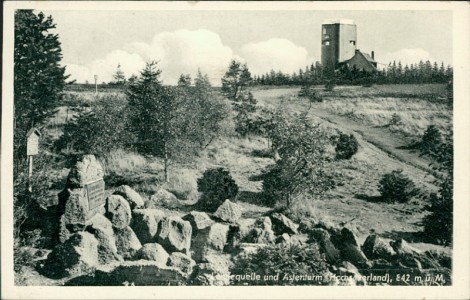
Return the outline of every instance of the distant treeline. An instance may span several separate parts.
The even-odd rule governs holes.
[[[368,72],[354,68],[350,68],[345,65],[333,72],[327,70],[318,62],[291,74],[286,74],[281,71],[277,71],[272,70],[262,75],[255,75],[253,78],[253,85],[271,85],[275,86],[286,85],[306,85],[325,84],[333,81],[337,84],[400,84],[443,83],[447,83],[453,79],[453,68],[449,65],[445,66],[443,62],[439,65],[437,62],[431,63],[428,59],[427,61],[403,66],[401,62],[394,61],[385,68],[376,72]]]

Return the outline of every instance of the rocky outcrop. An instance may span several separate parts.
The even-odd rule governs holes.
[[[129,204],[122,196],[116,195],[112,195],[107,198],[106,203],[106,216],[112,223],[113,227],[118,228],[125,228],[130,224],[132,216],[131,211]]]
[[[115,189],[114,193],[115,195],[119,195],[123,197],[129,203],[131,210],[133,210],[137,208],[141,208],[144,206],[144,202],[142,198],[137,192],[127,185],[122,185]]]
[[[105,271],[98,271],[93,278],[88,279],[88,283],[80,285],[108,285],[121,286],[125,285],[136,286],[169,286],[167,285],[177,286],[185,283],[187,279],[187,275],[178,270],[178,269],[166,266],[162,267],[158,261],[138,260],[136,261],[125,261],[114,267],[113,269]]]
[[[384,259],[389,260],[396,254],[392,247],[384,240],[377,235],[373,234],[368,236],[363,244],[362,249],[367,258],[372,259]]]
[[[45,261],[44,271],[51,277],[79,276],[88,274],[93,272],[99,263],[98,258],[98,247],[99,243],[91,233],[87,232],[81,232],[70,235],[72,236],[63,243],[56,245]]]
[[[195,261],[188,256],[180,252],[173,252],[170,256],[168,262],[168,266],[175,268],[179,270],[183,273],[188,275],[192,274],[194,266],[196,265]]]
[[[156,193],[151,196],[149,200],[145,203],[145,208],[154,208],[152,209],[164,207],[167,208],[174,208],[179,206],[179,201],[175,195],[165,190],[160,188]]]
[[[275,241],[276,244],[289,244],[291,241],[291,237],[286,233],[282,234],[282,235],[277,237]]]
[[[331,264],[337,263],[341,258],[341,254],[340,252],[332,242],[330,239],[330,235],[327,230],[320,228],[316,228],[311,231],[312,238],[317,242],[320,247],[320,248],[325,255],[326,260]]]
[[[270,217],[261,217],[256,220],[253,227],[248,234],[244,239],[245,242],[250,243],[272,244],[275,240],[275,235],[272,229],[272,225]]]
[[[148,243],[155,242],[157,233],[165,216],[164,212],[160,210],[154,209],[137,209],[132,212],[133,217],[130,226],[137,236],[142,244]]]
[[[226,222],[235,223],[240,219],[242,215],[242,211],[240,206],[238,204],[234,203],[227,199],[220,205],[214,214],[214,217]]]
[[[138,252],[136,256],[140,259],[155,261],[158,266],[163,267],[167,266],[168,262],[170,256],[169,255],[161,245],[157,243],[148,243],[143,245],[141,249]]]
[[[161,223],[161,227],[157,235],[157,241],[169,252],[182,252],[189,255],[189,251],[191,244],[192,228],[189,222],[184,220],[179,217],[175,216],[168,216],[163,219]]]
[[[121,229],[113,228],[116,245],[117,253],[125,259],[133,259],[135,256],[138,250],[142,247],[141,243],[131,227],[127,226],[127,227]]]
[[[270,217],[272,224],[272,228],[276,236],[277,235],[281,235],[284,233],[288,233],[286,234],[293,235],[297,233],[297,231],[298,225],[284,215],[279,213],[275,213],[270,216]]]
[[[202,229],[206,228],[214,223],[214,221],[210,219],[210,217],[204,212],[193,211],[183,217],[183,220],[188,221],[191,225],[193,234],[197,234]]]
[[[110,221],[102,215],[98,214],[91,219],[91,224],[85,229],[89,232],[92,233],[98,242],[98,260],[100,264],[106,264],[110,263],[114,261],[119,261],[123,259],[121,255],[119,255],[116,247],[116,243],[113,230],[113,227]]]
[[[229,225],[222,224],[218,223],[215,223],[210,226],[198,232],[198,234],[193,237],[192,242],[192,249],[193,257],[197,262],[204,261],[207,254],[212,250],[222,252],[227,242],[228,235],[229,229]]]
[[[67,178],[66,187],[69,188],[80,188],[91,182],[94,182],[103,178],[104,174],[103,168],[99,162],[94,155],[84,155],[81,159],[77,161],[75,165],[71,168]]]

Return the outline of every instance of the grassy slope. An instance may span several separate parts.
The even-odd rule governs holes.
[[[431,97],[428,93],[420,97],[408,97],[401,105],[394,107],[406,94],[397,93],[401,87],[396,87],[385,86],[385,91],[374,89],[367,89],[360,87],[341,87],[342,91],[336,92],[336,96],[326,96],[323,103],[316,103],[311,107],[309,115],[313,122],[319,122],[324,123],[326,127],[335,128],[347,133],[353,133],[358,139],[361,146],[359,151],[351,161],[338,162],[336,168],[341,171],[343,185],[337,187],[330,191],[322,201],[303,200],[299,208],[312,210],[319,216],[336,224],[354,219],[349,225],[356,228],[361,239],[365,238],[371,229],[389,238],[404,238],[411,240],[419,241],[415,233],[422,230],[420,223],[424,215],[423,208],[425,204],[422,200],[416,199],[407,204],[393,204],[387,205],[374,202],[378,199],[379,194],[377,189],[378,183],[382,175],[395,169],[402,169],[421,189],[434,192],[436,188],[433,184],[434,177],[429,174],[428,160],[411,151],[398,148],[406,145],[410,142],[409,135],[405,135],[386,126],[371,126],[370,122],[343,114],[352,105],[347,95],[352,93],[356,94],[354,107],[360,107],[362,100],[366,105],[384,106],[390,111],[406,114],[413,107],[425,107],[427,101],[422,98]],[[281,89],[259,90],[254,92],[255,97],[266,106],[274,107],[280,105],[286,109],[293,111],[305,111],[308,105],[305,100],[297,98],[298,88],[285,88]],[[440,117],[446,119],[448,123],[451,118],[451,110],[442,104],[434,104],[440,108],[435,110],[436,116],[432,115],[432,110],[423,111],[431,119]],[[414,124],[413,119],[403,118],[403,128],[411,128]],[[391,98],[389,103],[379,96],[384,93],[390,94],[395,90],[395,98]],[[440,88],[435,86],[425,91],[434,91],[435,95],[439,94]],[[362,113],[374,115],[375,112],[363,111]],[[408,93],[412,92],[413,87],[408,87]],[[415,85],[414,89],[423,88]]]

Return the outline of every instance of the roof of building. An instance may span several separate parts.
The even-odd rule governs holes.
[[[355,24],[354,20],[350,19],[328,19],[321,23],[325,25],[328,24],[340,24],[355,25]]]
[[[28,137],[32,135],[33,133],[39,136],[41,136],[41,134],[39,130],[36,128],[35,127],[31,128],[27,133],[26,136]]]
[[[355,55],[351,58],[341,63],[342,64],[348,64],[356,55],[360,55],[361,56],[366,60],[369,65],[375,69],[376,69],[376,66],[373,64],[377,64],[377,63],[369,54],[361,52],[360,50],[356,50]]]
[[[369,54],[365,53],[359,51],[368,61],[372,63],[376,63],[376,62]]]

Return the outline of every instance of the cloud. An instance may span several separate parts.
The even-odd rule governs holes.
[[[196,30],[179,30],[172,32],[165,32],[155,35],[150,43],[137,42],[126,45],[121,49],[110,52],[104,58],[96,59],[86,65],[67,64],[67,73],[71,75],[70,80],[75,79],[79,82],[93,82],[95,73],[99,82],[108,82],[112,80],[118,64],[128,78],[132,73],[138,75],[147,62],[154,60],[159,62],[159,67],[162,71],[161,77],[165,84],[175,84],[181,74],[190,74],[194,76],[199,69],[204,73],[208,74],[213,84],[220,84],[220,79],[225,72],[231,59],[236,57],[231,48],[223,44],[218,34],[204,29]]]
[[[155,60],[162,71],[161,78],[165,84],[176,84],[180,74],[190,74],[194,77],[199,69],[204,73],[208,75],[213,85],[220,85],[220,80],[226,72],[231,59],[237,59],[247,63],[252,74],[260,74],[268,72],[272,69],[290,73],[302,68],[314,61],[309,57],[306,49],[296,45],[289,40],[276,38],[265,41],[243,45],[239,54],[234,53],[232,49],[224,44],[217,33],[204,29],[196,30],[178,30],[171,32],[163,32],[155,35],[149,43],[136,42],[125,45],[120,49],[112,51],[102,58],[98,58],[84,65],[67,64],[67,73],[73,75],[69,78],[78,82],[94,82],[94,74],[98,75],[98,82],[108,82],[113,80],[113,75],[116,71],[118,63],[127,77],[133,74],[138,75],[148,61]]]
[[[421,60],[423,61],[430,60],[431,62],[435,61],[431,54],[423,49],[419,48],[411,49],[405,48],[394,52],[388,53],[383,54],[385,55],[375,55],[378,62],[386,65],[390,62],[396,61],[396,62],[400,61],[404,65],[408,64],[408,65],[417,63]]]
[[[266,41],[246,44],[241,49],[241,55],[247,63],[249,68],[253,74],[263,74],[270,71],[272,69],[276,71],[280,70],[288,73],[297,72],[299,68],[304,69],[306,65],[311,63],[315,60],[309,57],[306,49],[293,43],[286,39],[273,38]]]
[[[145,63],[141,56],[135,53],[131,53],[121,50],[116,50],[109,53],[103,58],[93,60],[92,62],[85,65],[66,64],[66,73],[71,75],[70,80],[74,79],[82,83],[87,81],[91,83],[94,82],[94,75],[98,75],[98,82],[108,82],[114,80],[113,76],[117,69],[119,63],[122,71],[128,76],[132,74],[137,74],[145,65]]]

